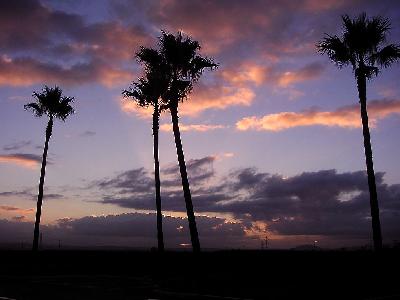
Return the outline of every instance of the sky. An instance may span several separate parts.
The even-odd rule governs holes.
[[[73,96],[76,113],[63,122],[56,120],[50,142],[41,228],[45,243],[84,246],[152,247],[157,245],[154,192],[151,111],[137,107],[133,101],[122,99],[121,92],[142,74],[142,69],[133,56],[140,46],[155,47],[162,30],[174,33],[180,30],[200,42],[202,55],[212,57],[219,65],[218,69],[206,72],[179,110],[182,139],[201,245],[205,248],[260,248],[267,235],[269,248],[289,248],[316,242],[323,248],[334,248],[371,245],[371,230],[368,189],[356,84],[351,68],[338,69],[328,58],[317,53],[315,44],[327,34],[342,34],[341,16],[348,13],[352,18],[365,11],[369,17],[379,15],[390,19],[392,27],[387,43],[400,43],[400,3],[395,1],[331,0],[270,1],[208,0],[115,0],[62,1],[42,0],[0,1],[0,243],[31,243],[41,161],[47,118],[36,118],[22,106],[33,101],[32,92],[41,90],[44,85],[59,85],[66,96]],[[367,97],[384,244],[390,245],[400,238],[400,162],[397,155],[400,144],[400,64],[396,63],[368,82]],[[170,118],[167,111],[161,118],[160,135],[161,189],[165,245],[169,249],[190,248],[190,239]]]

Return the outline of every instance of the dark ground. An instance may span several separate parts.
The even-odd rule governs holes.
[[[194,255],[189,252],[168,252],[162,255],[152,252],[126,251],[44,251],[34,254],[27,251],[0,251],[0,296],[19,300],[34,299],[110,299],[114,300],[125,299],[400,299],[400,251],[388,250],[378,255],[368,251],[338,252],[312,251],[305,252],[291,251],[230,251],[210,252]]]

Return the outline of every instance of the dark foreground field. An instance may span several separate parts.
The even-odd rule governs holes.
[[[197,255],[187,252],[168,252],[163,255],[149,252],[121,251],[43,251],[34,255],[29,252],[22,251],[18,252],[6,251],[0,253],[1,262],[0,281],[0,297],[22,300],[29,299],[167,299],[400,299],[400,275],[399,251],[387,251],[379,255],[369,252],[324,252],[314,251],[306,252],[284,251],[227,251],[203,253]]]

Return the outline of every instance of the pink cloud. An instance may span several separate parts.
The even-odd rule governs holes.
[[[0,206],[0,210],[7,211],[7,212],[11,212],[23,215],[30,214],[31,214],[35,211],[34,210],[33,208],[25,209],[19,208],[14,206],[2,205]]]
[[[282,130],[296,127],[313,126],[318,125],[332,127],[355,128],[361,127],[360,113],[358,104],[340,108],[334,111],[322,111],[312,110],[298,113],[292,112],[285,112],[267,115],[261,118],[254,116],[243,118],[236,123],[236,128],[241,131],[250,130],[283,131]],[[375,127],[379,119],[382,119],[392,114],[400,114],[400,100],[382,100],[378,101],[370,101],[368,105],[368,110],[370,118],[370,126]]]
[[[0,155],[0,163],[7,163],[16,164],[23,167],[30,169],[35,169],[39,165],[41,161],[41,157],[37,155],[31,154],[26,154],[14,153],[16,154],[12,154]]]

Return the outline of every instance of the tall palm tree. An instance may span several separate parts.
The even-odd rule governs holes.
[[[178,107],[180,102],[186,99],[190,93],[194,84],[200,77],[205,69],[214,69],[218,66],[212,59],[199,55],[198,52],[201,48],[198,42],[179,32],[175,35],[163,31],[160,40],[160,53],[170,75],[170,81],[168,90],[164,93],[162,97],[166,107],[170,110],[177,153],[187,213],[193,251],[200,252],[200,245],[189,184],[179,126]]]
[[[54,118],[65,121],[68,116],[74,113],[74,110],[71,104],[75,98],[62,96],[62,90],[58,87],[50,88],[46,85],[41,92],[34,92],[33,96],[36,100],[35,102],[24,105],[24,108],[33,112],[36,117],[40,117],[46,114],[49,118],[46,130],[46,135],[43,153],[39,185],[36,216],[35,223],[33,245],[32,251],[38,251],[39,235],[39,229],[43,197],[43,192],[47,159],[47,155],[49,143],[52,134],[53,122]]]
[[[163,253],[164,249],[164,245],[162,223],[161,200],[160,184],[159,153],[158,146],[159,122],[160,114],[163,110],[160,105],[161,95],[168,87],[168,72],[162,68],[166,65],[161,64],[161,58],[156,50],[142,47],[136,56],[140,63],[144,64],[145,70],[145,76],[140,78],[130,86],[129,90],[124,90],[122,93],[125,98],[132,98],[139,106],[144,107],[153,106],[153,147],[154,165],[155,187],[156,200],[157,220],[157,228],[158,250]]]
[[[388,19],[379,16],[369,19],[364,12],[356,18],[352,19],[347,15],[342,16],[343,26],[343,36],[339,37],[335,35],[328,35],[321,41],[317,45],[318,51],[322,54],[327,54],[332,61],[340,68],[344,66],[351,65],[354,72],[357,84],[361,114],[364,142],[365,155],[367,170],[370,199],[374,248],[377,252],[382,249],[382,239],[376,186],[368,121],[366,91],[366,80],[378,75],[380,70],[379,67],[388,67],[400,58],[400,46],[395,44],[384,45],[388,33],[390,29],[390,23]]]

